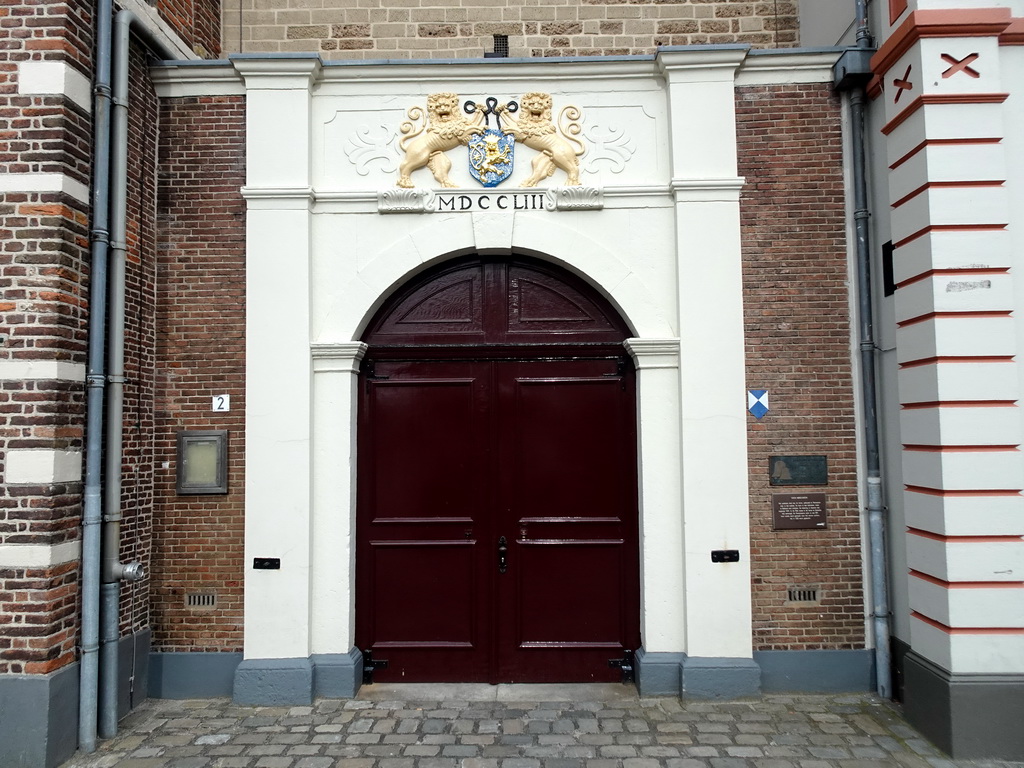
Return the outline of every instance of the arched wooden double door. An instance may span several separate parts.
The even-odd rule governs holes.
[[[639,647],[639,586],[634,373],[622,343],[628,332],[615,311],[587,285],[561,270],[530,260],[495,261],[476,258],[455,262],[428,273],[394,296],[380,311],[363,338],[369,345],[360,385],[356,645],[388,665],[374,674],[374,681],[527,682],[615,681],[622,671],[608,663]]]

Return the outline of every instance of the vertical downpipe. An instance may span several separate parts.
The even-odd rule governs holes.
[[[123,430],[125,303],[126,256],[129,77],[130,31],[137,19],[131,12],[121,10],[116,17],[113,38],[113,82],[111,128],[110,191],[109,342],[107,369],[106,453],[104,498],[105,510],[102,536],[101,675],[99,694],[99,728],[101,737],[110,738],[116,735],[118,719],[118,658],[121,580],[135,581],[145,577],[141,563],[120,563],[121,473]],[[167,59],[176,59],[177,54],[143,30],[145,41]]]
[[[859,311],[859,344],[864,410],[864,440],[866,457],[867,509],[870,556],[876,683],[876,691],[881,698],[891,698],[890,610],[887,571],[886,523],[882,489],[877,412],[877,388],[875,366],[875,341],[873,335],[873,300],[871,284],[867,167],[864,129],[866,89],[862,83],[850,92],[851,136],[853,147],[854,220],[856,243],[857,282]],[[871,49],[871,38],[868,25],[866,0],[856,0],[857,21],[856,44],[859,49]]]
[[[123,408],[128,101],[129,85],[129,31],[135,15],[123,10],[118,15],[116,40],[112,30],[113,0],[96,0],[96,70],[94,90],[94,113],[91,256],[88,334],[86,448],[81,571],[81,654],[79,704],[79,748],[87,754],[96,750],[97,729],[105,739],[116,735],[118,710],[119,580],[139,580],[145,576],[141,564],[119,562],[121,507],[121,460]],[[145,40],[168,60],[178,58],[178,53],[144,31]],[[106,450],[104,466],[104,421],[106,429]],[[105,342],[109,334],[109,361]],[[104,414],[105,394],[109,408]]]
[[[93,178],[91,201],[92,228],[88,334],[85,470],[82,531],[81,592],[81,648],[79,702],[79,748],[87,754],[96,750],[99,665],[100,566],[101,557],[103,412],[105,383],[104,371],[107,288],[107,263],[109,236],[110,88],[110,50],[112,10],[110,0],[98,0],[96,8],[96,68],[94,90]]]
[[[111,121],[112,151],[110,184],[111,235],[109,272],[108,381],[106,417],[106,455],[101,598],[102,602],[101,670],[102,678],[99,695],[99,733],[102,738],[111,738],[117,734],[118,710],[118,660],[120,584],[119,559],[121,511],[121,477],[123,416],[127,166],[128,83],[128,50],[130,23],[118,13],[114,33],[113,109]]]

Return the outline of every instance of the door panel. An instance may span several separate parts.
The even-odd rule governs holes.
[[[476,600],[475,587],[479,578],[474,562],[472,541],[421,541],[392,542],[378,541],[371,543],[373,579],[376,594],[383,598],[375,602],[374,621],[375,647],[423,648],[433,645],[472,648],[479,617],[475,615]],[[439,595],[444,595],[445,610],[438,610]]]
[[[537,361],[509,363],[500,366],[496,382],[502,397],[499,418],[501,525],[513,542],[508,573],[498,577],[498,635],[500,676],[509,681],[559,682],[619,679],[620,672],[607,662],[638,646],[638,560],[636,532],[636,480],[631,385],[617,360]]]
[[[482,443],[480,416],[480,383],[474,378],[446,378],[421,366],[415,371],[392,364],[383,366],[377,373],[389,379],[369,381],[369,406],[372,423],[370,451],[377,456],[386,456],[387,472],[374,473],[373,500],[374,522],[450,519],[471,520],[471,512],[479,503],[480,454],[474,449]]]
[[[490,370],[486,363],[415,363],[389,362],[376,364],[372,377],[364,377],[361,393],[359,464],[359,509],[357,521],[357,646],[389,661],[389,669],[378,674],[378,679],[404,681],[488,681],[490,672],[491,627],[485,601],[488,596],[490,549],[479,537],[481,527],[487,529],[488,492],[487,477],[491,470],[488,399]]]
[[[509,483],[517,514],[525,519],[582,518],[615,514],[628,497],[622,479],[622,389],[614,361],[583,361],[560,365],[552,362],[513,365],[508,377],[502,384],[510,401],[505,428],[513,441],[506,459],[513,467]],[[564,374],[585,366],[595,372],[596,376]],[[600,369],[606,369],[609,377],[600,377]],[[556,370],[564,375],[553,376]]]
[[[618,594],[623,575],[621,559],[621,541],[574,541],[567,538],[562,540],[521,540],[519,548],[521,560],[518,582],[518,634],[516,641],[517,647],[589,647],[621,649],[622,611],[614,597]]]
[[[377,362],[364,382],[360,411],[360,489],[357,567],[357,645],[390,664],[374,676],[381,681],[581,682],[618,680],[620,672],[607,663],[640,646],[633,381],[620,359],[523,361]],[[498,572],[498,537],[508,541],[507,569]]]

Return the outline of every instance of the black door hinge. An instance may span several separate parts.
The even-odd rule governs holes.
[[[623,650],[623,658],[617,659],[612,659],[608,662],[610,667],[617,667],[621,669],[622,675],[622,683],[635,683],[635,652],[631,650]]]
[[[388,660],[377,660],[373,659],[372,650],[366,650],[362,652],[363,662],[363,677],[362,681],[364,685],[368,685],[373,684],[373,674],[378,669],[387,669],[389,664]]]
[[[605,377],[614,377],[620,379],[622,389],[625,391],[626,387],[627,361],[623,358],[619,358],[616,362],[616,372],[603,374]]]
[[[375,369],[375,361],[371,360],[366,360],[363,364],[363,373],[365,380],[366,392],[370,392],[370,382],[375,381],[388,380],[390,377],[386,375],[377,375]]]

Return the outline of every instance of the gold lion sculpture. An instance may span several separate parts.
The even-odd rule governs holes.
[[[513,133],[517,141],[539,152],[532,162],[532,175],[523,183],[522,187],[535,187],[538,182],[552,175],[557,167],[566,173],[566,186],[577,186],[581,184],[579,176],[579,158],[585,151],[585,145],[576,137],[582,130],[580,123],[581,111],[571,104],[560,111],[558,128],[552,121],[552,98],[549,93],[537,92],[524,93],[520,101],[521,110],[518,118],[514,119],[506,108],[501,108],[501,117],[505,125],[505,130]]]
[[[407,113],[409,120],[401,125],[400,129],[403,136],[398,147],[406,154],[400,165],[397,186],[405,188],[414,188],[410,173],[427,165],[438,183],[445,188],[457,187],[448,177],[452,165],[445,153],[461,144],[467,144],[473,134],[483,132],[484,114],[480,105],[471,119],[463,115],[458,108],[459,96],[451,92],[442,92],[427,95],[427,120],[416,129],[415,124],[423,118],[423,110],[417,106],[411,107]]]

